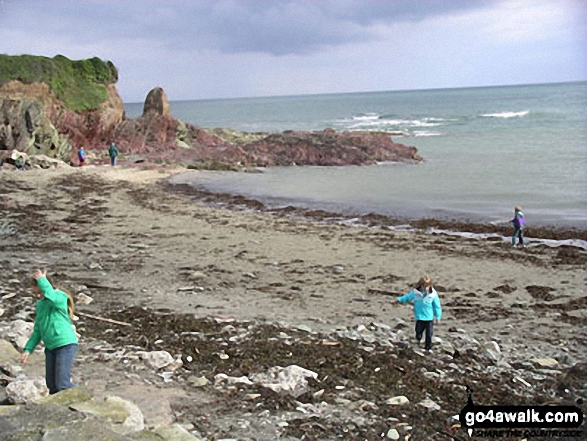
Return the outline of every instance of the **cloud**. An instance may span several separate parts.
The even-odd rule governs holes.
[[[492,2],[488,0],[471,1],[465,0],[442,1],[432,0],[414,2],[410,0],[212,0],[128,1],[93,0],[81,2],[76,0],[58,0],[49,2],[37,0],[18,3],[9,1],[6,7],[11,22],[26,24],[34,23],[38,30],[49,36],[69,35],[79,41],[94,41],[100,37],[113,39],[147,35],[171,48],[186,48],[215,50],[225,53],[263,53],[275,56],[312,53],[323,48],[379,39],[376,24],[420,20],[457,11],[483,8]]]

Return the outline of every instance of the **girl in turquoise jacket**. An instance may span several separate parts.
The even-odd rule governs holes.
[[[425,342],[425,347],[426,351],[431,352],[433,331],[433,323],[440,321],[442,314],[442,310],[438,294],[432,285],[432,281],[430,277],[426,275],[420,279],[415,288],[405,295],[400,297],[394,301],[395,304],[399,303],[414,302],[414,313],[416,321],[415,329],[417,342],[420,343],[424,332],[426,333]]]
[[[20,360],[26,365],[30,353],[34,350],[41,341],[45,344],[45,362],[46,384],[51,394],[76,386],[71,381],[71,371],[78,346],[78,339],[72,324],[73,312],[73,300],[70,294],[62,290],[53,288],[44,271],[36,270],[34,277],[34,283],[33,290],[39,299],[36,305],[36,314],[33,333],[26,344]]]

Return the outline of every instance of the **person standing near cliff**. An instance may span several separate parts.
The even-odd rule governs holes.
[[[516,248],[516,237],[518,237],[520,246],[525,247],[524,238],[524,234],[525,218],[524,214],[520,205],[516,205],[514,212],[514,217],[511,222],[513,223],[514,231],[512,237],[512,245]]]
[[[430,353],[432,348],[433,325],[434,321],[439,322],[442,315],[442,310],[438,294],[432,285],[432,280],[427,274],[418,281],[415,287],[408,293],[392,301],[393,304],[404,303],[414,301],[414,314],[416,321],[415,328],[416,340],[420,343],[425,331],[425,350]]]
[[[33,290],[39,299],[36,305],[36,314],[33,333],[25,345],[21,359],[22,364],[26,364],[29,356],[41,341],[45,344],[45,364],[46,382],[50,395],[62,390],[75,387],[71,380],[71,371],[78,348],[78,339],[72,323],[73,313],[73,299],[70,293],[61,289],[55,289],[47,277],[46,271],[36,270],[33,279]]]
[[[86,155],[86,153],[83,147],[80,147],[79,151],[78,149],[78,153],[79,165],[80,167],[85,165]]]
[[[112,142],[108,150],[109,155],[111,162],[111,166],[116,166],[117,158],[118,154],[118,150],[114,142]]]

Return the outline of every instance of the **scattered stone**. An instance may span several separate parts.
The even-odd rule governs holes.
[[[67,389],[45,397],[40,399],[38,402],[40,404],[53,404],[65,406],[71,406],[72,404],[84,402],[89,400],[93,398],[93,394],[83,387],[75,387],[73,388]]]
[[[547,357],[545,358],[535,358],[530,360],[530,361],[538,366],[547,368],[556,366],[559,364],[558,361],[553,358]]]
[[[282,393],[297,397],[306,392],[308,384],[306,378],[310,378],[317,379],[318,374],[314,372],[295,365],[291,365],[285,368],[278,366],[270,368],[266,374],[255,374],[251,376],[255,382],[278,393]]]
[[[387,433],[387,438],[391,439],[392,440],[399,440],[400,438],[399,432],[395,429],[391,428]]]
[[[0,340],[0,365],[7,364],[11,362],[15,362],[20,358],[20,354],[14,347],[11,343],[5,340]]]
[[[162,438],[166,441],[197,441],[197,438],[190,434],[186,429],[181,426],[177,424],[173,424],[170,426],[161,426],[154,429],[153,432]]]
[[[163,368],[175,362],[173,358],[168,352],[164,351],[154,351],[152,352],[141,352],[137,354],[141,357],[153,368],[158,370]]]
[[[89,305],[92,301],[93,303],[93,298],[83,293],[79,293],[81,294],[78,294],[76,303],[79,305]]]
[[[188,382],[192,384],[192,386],[197,387],[202,387],[206,386],[209,382],[205,377],[201,377],[191,376],[189,377],[188,378]]]
[[[218,373],[220,374],[215,375],[214,380],[215,385],[226,382],[230,385],[238,384],[242,384],[253,385],[253,383],[247,376],[235,377],[231,377],[222,373]]]
[[[409,399],[407,397],[403,396],[398,396],[390,398],[386,401],[386,404],[397,406],[400,406],[409,403]]]
[[[433,401],[429,399],[426,399],[422,401],[417,404],[430,410],[440,410],[441,408],[438,404]]]

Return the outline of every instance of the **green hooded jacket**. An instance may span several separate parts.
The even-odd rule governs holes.
[[[78,340],[68,313],[68,309],[67,302],[68,298],[67,294],[62,291],[54,289],[46,277],[37,278],[37,284],[44,296],[44,298],[36,302],[36,316],[34,326],[34,331],[24,347],[24,352],[32,353],[41,340],[42,340],[46,348],[52,350],[70,344],[77,344]]]

